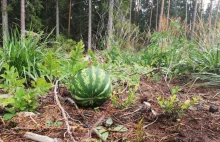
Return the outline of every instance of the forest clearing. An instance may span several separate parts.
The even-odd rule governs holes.
[[[2,36],[0,36],[0,142],[80,142],[210,142],[220,142],[220,57],[219,53],[220,39],[220,29],[219,12],[220,0],[96,0],[57,0],[53,1],[33,0],[1,0],[1,16]]]

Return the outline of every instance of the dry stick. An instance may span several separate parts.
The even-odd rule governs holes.
[[[70,136],[73,142],[77,142],[76,141],[73,136],[70,130],[70,126],[67,118],[66,113],[64,109],[61,105],[57,95],[57,91],[58,83],[60,81],[57,80],[55,84],[54,93],[54,98],[56,102],[56,103],[61,110],[62,111],[62,115],[66,124],[67,130],[67,132]]]
[[[156,119],[156,120],[144,126],[143,125],[143,129],[144,129],[153,124],[158,120],[158,116]]]
[[[74,105],[77,111],[84,120],[86,120],[85,116],[82,114],[75,102],[75,101],[70,98],[66,97],[63,99],[66,100],[70,102],[70,103]]]
[[[58,142],[58,140],[56,138],[54,139],[47,136],[45,136],[37,134],[30,132],[26,132],[24,135],[25,138],[33,140],[39,142]],[[1,142],[1,139],[0,141]]]
[[[120,117],[122,117],[126,116],[131,115],[137,112],[143,108],[143,106],[140,107],[132,112],[121,115]]]
[[[94,124],[89,132],[89,137],[91,137],[91,133],[93,132],[94,133],[104,142],[106,142],[105,138],[103,138],[103,136],[94,128],[96,127],[101,123],[104,118],[104,114],[102,117],[98,119],[98,121]]]

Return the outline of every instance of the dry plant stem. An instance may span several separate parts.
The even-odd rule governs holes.
[[[103,142],[107,142],[106,141],[100,133],[94,128],[92,128],[92,132],[96,134]]]
[[[144,126],[143,125],[143,129],[144,129],[153,124],[158,120],[158,116],[156,119],[156,120]]]
[[[70,130],[70,126],[67,118],[66,113],[64,109],[61,105],[57,95],[58,83],[60,81],[57,80],[55,84],[54,93],[54,98],[56,102],[56,103],[60,109],[61,109],[64,120],[66,124],[67,130],[67,132],[71,138],[72,141],[75,142],[76,142],[76,141],[73,136]]]
[[[140,106],[139,108],[134,111],[130,113],[126,113],[126,114],[119,116],[122,117],[126,116],[131,115],[137,112],[143,108],[143,106]]]
[[[0,119],[2,122],[5,127],[5,123],[3,119],[2,118],[1,116]]]
[[[220,92],[216,93],[213,97],[213,99],[218,95],[220,94]]]
[[[169,90],[170,94],[172,94],[172,91],[167,81],[167,78],[164,77],[164,80]]]
[[[106,142],[106,141],[103,137],[95,128],[96,127],[103,121],[104,118],[104,114],[102,117],[98,119],[98,121],[94,124],[89,132],[89,137],[91,137],[91,133],[93,132],[94,133],[104,142]]]
[[[39,142],[58,142],[58,140],[56,138],[54,139],[47,136],[45,136],[37,134],[30,132],[26,132],[24,135],[25,138],[33,140]],[[1,142],[1,139],[0,141]]]
[[[174,137],[178,135],[180,133],[175,133],[170,135],[169,135],[162,138],[159,142],[161,142],[171,137]]]
[[[66,100],[70,102],[70,103],[74,105],[77,111],[84,120],[86,120],[85,116],[82,114],[74,100],[70,99],[72,98],[65,97],[64,100]]]
[[[193,83],[190,87],[186,94],[188,94],[191,90],[194,85],[199,78],[198,76],[194,81]]]

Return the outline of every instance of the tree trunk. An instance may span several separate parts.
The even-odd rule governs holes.
[[[217,11],[215,21],[215,28],[217,28],[218,15],[219,12],[218,12],[220,4],[220,0],[218,0],[217,7]]]
[[[134,5],[135,9],[134,20],[134,24],[138,23],[137,22],[137,0],[135,0],[135,4]]]
[[[158,5],[158,0],[157,0],[157,4],[156,17],[156,27],[155,25],[156,32],[158,29],[158,12],[159,14],[158,10],[159,12]]]
[[[213,0],[209,1],[211,2],[210,5],[209,15],[208,20],[208,27],[211,28],[212,14],[213,4]]]
[[[188,4],[187,0],[186,1],[186,7],[185,20],[186,28],[187,30],[187,27],[188,23],[187,25],[188,19]]]
[[[193,37],[193,36],[195,28],[195,23],[196,19],[197,11],[198,0],[195,0],[194,12],[193,15],[192,23],[191,36],[191,40]]]
[[[56,0],[56,38],[60,37],[59,36],[59,0]]]
[[[137,13],[136,17],[137,15],[136,20],[136,24],[138,27],[139,23],[139,11],[140,7],[139,9],[140,5],[140,0],[137,0]]]
[[[132,15],[132,4],[133,0],[130,0],[130,25],[132,22],[132,17],[131,19]]]
[[[91,47],[91,40],[92,36],[91,38],[92,34],[92,0],[89,0],[89,17],[88,30],[88,50],[89,50],[93,49]]]
[[[151,7],[150,16],[149,25],[149,29],[151,29],[152,19],[153,10],[154,2],[153,4],[154,0],[152,0],[151,3]]]
[[[169,23],[170,15],[170,0],[168,0],[168,4],[167,17],[167,27],[169,27]]]
[[[107,42],[108,40],[107,47],[109,50],[111,46],[112,33],[113,34],[112,32],[113,28],[113,14],[114,0],[109,0],[109,12],[108,27],[108,37]]]
[[[163,15],[164,4],[164,0],[162,0],[161,7],[160,15],[159,20],[158,32],[161,32],[162,21]]]
[[[72,4],[72,0],[70,0],[69,5],[69,9],[68,22],[68,39],[70,35],[70,31],[71,17],[71,12]]]
[[[2,24],[3,38],[3,42],[7,40],[8,34],[8,19],[7,4],[7,0],[2,0]]]
[[[25,36],[25,0],[21,0],[21,39],[23,40]]]
[[[201,0],[201,5],[200,12],[201,16],[200,14],[200,18],[202,21],[203,15],[202,17],[203,13],[203,0]]]

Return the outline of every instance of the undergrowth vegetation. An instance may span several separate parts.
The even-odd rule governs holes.
[[[84,55],[84,45],[82,41],[78,42],[61,38],[48,47],[48,42],[42,38],[43,32],[34,36],[27,36],[23,42],[15,31],[0,50],[0,87],[4,93],[10,96],[7,98],[0,98],[0,106],[5,107],[7,112],[4,119],[8,119],[14,116],[16,112],[23,111],[34,111],[38,106],[38,97],[45,95],[55,80],[59,80],[69,88],[71,79],[76,73],[90,65],[98,66],[106,71],[111,77],[113,86],[113,90],[111,99],[114,106],[118,108],[126,108],[133,104],[139,95],[139,86],[141,77],[151,78],[156,78],[165,77],[167,81],[184,74],[193,75],[197,77],[215,75],[219,74],[220,61],[219,52],[219,30],[215,29],[214,34],[204,33],[202,40],[194,39],[189,39],[182,25],[177,22],[172,22],[169,30],[159,33],[155,32],[151,36],[149,45],[137,51],[135,48],[135,44],[131,44],[129,48],[122,47],[122,43],[127,43],[129,39],[134,39],[129,42],[138,42],[137,38],[126,37],[126,42],[123,38],[113,42],[111,49],[96,52],[88,51],[88,55]],[[159,105],[168,113],[175,114],[183,113],[182,109],[187,109],[192,104],[187,99],[183,104],[179,103],[176,95],[171,94],[171,98],[167,100],[162,97],[158,98]],[[124,35],[119,30],[117,35]],[[89,56],[88,61],[85,57]],[[209,35],[211,38],[206,39]]]

